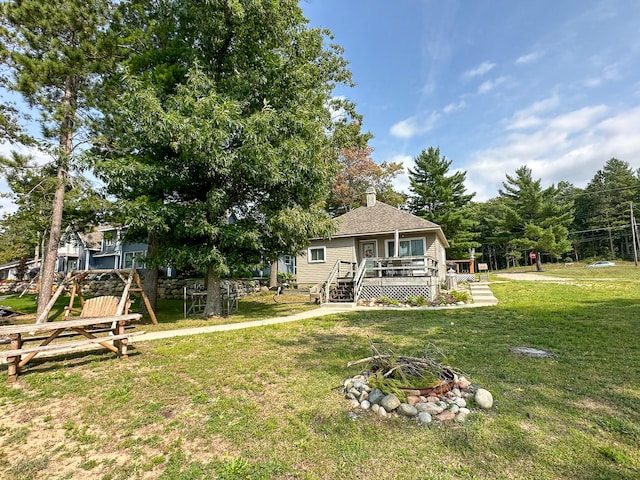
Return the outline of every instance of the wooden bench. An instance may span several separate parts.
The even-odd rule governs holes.
[[[0,327],[0,338],[9,338],[10,344],[10,350],[0,351],[0,358],[7,359],[9,380],[16,381],[21,368],[39,353],[44,352],[52,353],[57,352],[68,352],[91,345],[99,345],[117,354],[119,358],[128,358],[128,342],[131,337],[145,332],[125,332],[128,322],[142,318],[141,314],[128,314],[115,316],[86,318],[78,318],[47,323],[4,326]],[[24,343],[30,341],[29,337],[23,338],[23,334],[32,334],[36,332],[51,332],[44,339],[41,344],[33,347],[25,347]],[[68,331],[86,338],[84,339],[52,344],[50,343]],[[98,337],[93,334],[98,331],[108,333],[109,335]]]

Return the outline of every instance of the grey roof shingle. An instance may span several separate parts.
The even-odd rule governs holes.
[[[439,235],[444,244],[448,245],[440,226],[434,223],[378,201],[372,206],[362,206],[334,219],[338,230],[331,237],[344,237],[394,233],[397,229],[399,233],[421,231],[432,231]]]

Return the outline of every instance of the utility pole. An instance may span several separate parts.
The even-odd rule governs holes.
[[[633,210],[633,204],[634,203],[630,202],[630,210],[631,222],[632,236],[634,255],[634,262],[635,266],[638,266],[638,261],[637,246],[636,229],[635,220]]]

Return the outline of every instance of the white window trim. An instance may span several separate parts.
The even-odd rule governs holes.
[[[400,242],[404,241],[421,240],[422,240],[423,244],[424,256],[428,255],[427,254],[427,244],[426,237],[403,237],[399,239]],[[388,254],[389,250],[389,244],[394,242],[394,239],[386,239],[385,242],[385,254]]]
[[[308,253],[307,257],[308,263],[326,263],[326,246],[317,246],[313,247],[309,247],[308,249]],[[321,260],[312,260],[312,256],[311,254],[312,250],[322,250],[323,252],[323,259]]]

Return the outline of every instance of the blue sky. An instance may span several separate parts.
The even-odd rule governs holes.
[[[440,146],[441,155],[452,161],[451,170],[460,169],[467,171],[467,188],[480,201],[496,196],[506,174],[513,174],[518,167],[526,164],[545,186],[565,180],[583,188],[611,156],[628,162],[634,169],[640,168],[640,1],[540,0],[529,2],[500,0],[446,1],[416,0],[300,0],[310,26],[328,28],[345,51],[356,87],[335,91],[355,102],[364,118],[363,128],[375,135],[370,144],[374,149],[373,158],[377,161],[398,161],[410,168],[413,158],[430,146]],[[407,191],[408,181],[406,174],[397,179],[397,187]]]

